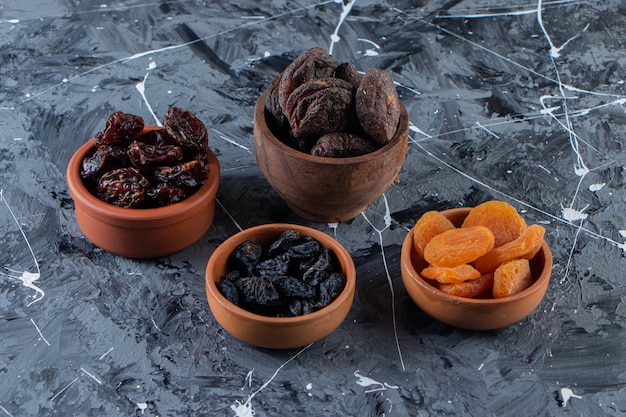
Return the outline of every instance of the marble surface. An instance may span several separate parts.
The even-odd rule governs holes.
[[[626,6],[622,0],[586,1],[407,0],[307,1],[67,1],[3,0],[0,15],[0,416],[324,416],[626,416],[626,261],[624,256],[626,233]],[[407,158],[398,182],[354,220],[334,225],[312,223],[295,216],[270,188],[255,162],[252,129],[252,106],[271,78],[303,50],[313,46],[328,48],[338,61],[351,61],[361,71],[380,66],[392,74],[412,122]],[[222,170],[215,222],[195,246],[169,257],[141,261],[117,257],[92,246],[78,228],[63,172],[73,152],[103,126],[110,112],[121,110],[159,121],[172,104],[191,110],[205,122]],[[552,278],[545,300],[529,317],[505,329],[485,332],[460,331],[429,318],[410,301],[400,279],[399,256],[401,242],[418,217],[427,210],[476,205],[491,198],[511,202],[529,221],[544,224],[554,256]],[[336,237],[355,258],[358,280],[354,306],[342,326],[325,339],[300,349],[273,351],[251,347],[229,336],[214,320],[207,305],[203,275],[208,258],[219,243],[242,228],[278,220],[309,225]]]

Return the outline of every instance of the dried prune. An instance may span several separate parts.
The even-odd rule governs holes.
[[[168,206],[180,201],[186,196],[186,190],[182,188],[178,187],[174,187],[167,184],[159,184],[154,187],[150,187],[147,191],[146,194],[149,199],[154,202],[156,206]]]
[[[289,264],[288,260],[278,257],[269,259],[259,262],[256,266],[256,270],[259,275],[266,276],[264,275],[273,276],[283,276],[287,274],[289,269]]]
[[[164,127],[147,130],[142,132],[134,139],[137,141],[151,145],[159,146],[166,145],[176,145],[176,142],[167,131]]]
[[[345,275],[340,273],[334,272],[329,275],[330,276],[319,284],[319,299],[317,302],[317,307],[322,308],[326,306],[339,295],[345,286],[346,282]]]
[[[167,131],[182,148],[190,155],[195,158],[205,159],[208,148],[208,132],[205,126],[199,118],[189,111],[178,107],[172,107],[168,109],[164,118],[164,126]]]
[[[83,159],[81,175],[84,178],[92,178],[101,176],[105,172],[124,167],[128,165],[128,157],[125,148],[120,146],[103,145],[95,149],[95,153],[91,156]]]
[[[315,79],[308,81],[301,85],[292,92],[283,108],[291,127],[292,133],[297,137],[318,137],[327,133],[344,131],[350,126],[349,122],[354,119],[354,95],[349,82],[336,78],[327,78],[323,79]]]
[[[356,112],[358,120],[365,132],[375,140],[378,144],[385,144],[393,137],[397,129],[400,116],[400,101],[391,76],[384,70],[374,68],[367,71],[364,76],[355,94]]]
[[[424,253],[424,249],[433,237],[445,231],[456,228],[449,219],[439,212],[434,210],[424,213],[416,223],[413,229],[414,246],[419,255],[423,257]]]
[[[251,276],[253,277],[242,277],[235,282],[235,284],[243,301],[250,304],[258,304],[265,306],[271,305],[275,303],[279,300],[280,296],[273,284],[273,281],[267,277]]]
[[[179,146],[171,145],[153,145],[141,142],[135,140],[129,145],[127,153],[133,165],[143,171],[148,170],[153,170],[155,166],[169,165],[174,164],[183,159],[183,151]]]
[[[499,298],[514,295],[524,290],[532,285],[533,280],[528,259],[517,259],[505,263],[498,267],[494,272],[493,295],[495,298]]]
[[[333,133],[328,133],[320,137],[309,153],[315,156],[332,157],[352,157],[367,154],[379,148],[372,141],[357,134],[346,132],[335,132]]]
[[[493,235],[489,229],[483,226],[477,226],[469,228],[457,228],[443,232],[433,237],[424,249],[424,258],[430,265],[445,267],[452,267],[470,263],[493,249],[494,243],[494,239]]]
[[[240,304],[239,296],[239,292],[236,285],[236,281],[241,277],[239,271],[235,270],[223,276],[220,281],[216,283],[216,285],[221,294],[232,303],[236,305]]]
[[[346,62],[341,64],[336,67],[334,73],[334,77],[342,79],[349,82],[352,85],[354,90],[358,88],[362,81],[363,77],[350,62]]]
[[[320,250],[320,244],[314,239],[306,237],[304,242],[298,244],[290,247],[288,251],[289,258],[293,260],[300,260],[305,258],[314,257],[318,255]]]
[[[276,241],[271,244],[268,250],[268,254],[270,257],[274,257],[282,253],[286,252],[289,248],[297,243],[301,238],[301,234],[294,230],[289,229],[284,231]]]
[[[155,169],[154,176],[158,181],[174,186],[191,188],[196,187],[205,183],[208,176],[209,168],[207,164],[201,160],[191,160],[191,161],[170,166],[162,166]]]
[[[104,174],[100,179],[98,185],[98,194],[101,199],[106,202],[117,206],[129,208],[139,207],[143,202],[146,196],[146,193],[150,185],[148,181],[137,169],[131,167],[129,168],[122,168],[110,171]]]
[[[241,265],[249,270],[255,267],[261,260],[263,254],[263,250],[261,246],[256,242],[251,240],[246,240],[239,245],[234,251],[231,256],[236,263],[236,265]]]
[[[145,124],[142,117],[118,111],[111,114],[108,118],[104,129],[95,135],[95,145],[98,147],[107,145],[122,146],[127,146],[143,129]]]
[[[319,47],[313,47],[303,52],[287,66],[282,75],[279,86],[279,103],[285,114],[289,114],[286,108],[286,104],[293,91],[308,81],[316,79],[331,77],[334,71],[335,65],[334,58],[328,54],[325,50]]]
[[[333,269],[334,268],[332,258],[332,254],[328,248],[324,248],[315,262],[311,264],[307,264],[308,267],[304,271],[302,277],[302,281],[314,286],[319,284],[320,281],[324,280]]]
[[[277,277],[272,280],[274,286],[282,297],[304,299],[310,299],[315,297],[317,291],[314,286],[309,285],[296,278],[287,276],[280,276],[282,277]]]
[[[498,247],[502,245],[518,238],[522,232],[526,229],[527,225],[524,219],[512,205],[502,201],[492,200],[481,204],[471,209],[471,210],[463,222],[462,227],[484,226],[490,229],[494,235],[495,241],[494,247]]]

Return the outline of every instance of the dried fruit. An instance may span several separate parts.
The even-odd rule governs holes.
[[[516,294],[526,289],[532,285],[533,281],[529,261],[526,259],[517,259],[505,263],[498,267],[494,272],[493,295],[496,298],[511,296]]]
[[[143,202],[146,196],[146,193],[150,185],[147,179],[136,169],[132,168],[122,168],[110,171],[104,174],[100,179],[98,185],[98,195],[103,201],[120,207],[131,208],[139,207]]]
[[[540,225],[534,224],[527,227],[518,238],[492,250],[479,258],[474,262],[474,266],[483,273],[495,271],[500,265],[514,259],[532,259],[537,253],[541,247],[545,233],[545,228]]]
[[[178,145],[182,147],[191,157],[205,159],[208,148],[208,132],[204,124],[194,114],[187,110],[176,107],[171,107],[166,113],[164,119],[164,126],[168,133],[174,138]]]
[[[386,71],[374,68],[367,71],[364,76],[356,92],[355,99],[357,116],[359,121],[365,132],[375,140],[378,144],[385,144],[393,137],[397,129],[400,116],[400,102],[392,78]]]
[[[127,153],[133,165],[141,170],[146,171],[153,170],[155,166],[166,165],[170,165],[182,160],[184,155],[182,150],[179,146],[171,145],[153,145],[141,142],[135,140],[129,145]]]
[[[434,280],[440,283],[458,283],[479,278],[481,275],[480,271],[468,264],[463,264],[453,267],[442,267],[430,266],[422,270],[421,274],[424,278]]]
[[[493,200],[481,204],[473,208],[463,222],[462,227],[484,226],[490,229],[494,236],[495,240],[494,248],[502,245],[518,238],[527,226],[525,220],[512,205],[502,201]]]
[[[208,176],[209,168],[207,164],[201,160],[191,160],[191,161],[170,166],[164,166],[156,168],[154,172],[154,177],[159,181],[177,187],[191,188],[199,186],[205,183]]]
[[[125,147],[120,146],[102,145],[96,149],[96,152],[91,156],[83,159],[81,175],[84,178],[98,178],[103,174],[108,171],[128,166],[128,155]]]
[[[424,249],[424,259],[433,266],[452,267],[464,264],[470,263],[491,250],[494,245],[494,237],[490,230],[483,226],[474,226],[476,227],[457,228],[443,232],[433,237]]]
[[[108,145],[119,146],[126,146],[144,129],[144,120],[139,116],[133,115],[119,111],[111,114],[107,120],[105,128],[95,135],[95,143],[97,147]]]
[[[379,148],[373,142],[357,134],[345,132],[346,133],[328,133],[320,137],[309,153],[315,156],[332,157],[352,157],[367,154]]]
[[[346,62],[341,64],[336,67],[334,73],[334,77],[342,79],[349,82],[353,87],[354,91],[358,88],[362,81],[363,77],[350,62]]]
[[[414,246],[419,255],[422,257],[424,256],[424,249],[433,237],[445,231],[454,229],[455,227],[449,219],[439,212],[434,210],[424,213],[416,223],[413,229]]]
[[[448,294],[460,297],[474,298],[492,289],[494,282],[494,273],[489,273],[478,277],[480,278],[459,283],[443,284],[439,284],[439,289]]]

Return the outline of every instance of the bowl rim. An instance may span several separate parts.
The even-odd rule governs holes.
[[[169,218],[177,215],[181,212],[201,209],[206,203],[206,198],[211,198],[216,195],[220,180],[220,164],[214,152],[208,147],[207,152],[207,163],[209,167],[209,175],[206,182],[201,186],[190,196],[170,206],[147,208],[131,208],[119,207],[101,200],[87,189],[80,174],[80,169],[83,159],[95,149],[95,138],[91,138],[83,144],[75,151],[67,165],[66,176],[69,191],[74,201],[78,200],[96,215],[104,219],[119,219],[137,221],[150,221]],[[161,126],[144,126],[144,132],[161,129]]]
[[[443,292],[431,284],[417,272],[412,260],[412,256],[415,251],[413,241],[414,229],[412,228],[404,239],[401,251],[402,264],[408,268],[408,274],[412,282],[416,283],[422,289],[434,296],[458,304],[482,305],[484,306],[514,303],[519,300],[527,297],[536,292],[541,290],[550,278],[553,264],[553,257],[550,249],[544,238],[543,242],[539,251],[535,257],[542,253],[545,261],[544,266],[540,274],[536,278],[531,286],[520,292],[511,296],[496,298],[474,298],[457,296]],[[467,214],[473,207],[460,207],[441,211],[442,214],[447,215],[461,213]]]
[[[291,326],[318,320],[338,309],[342,305],[347,302],[352,303],[353,296],[356,288],[356,269],[353,259],[345,247],[333,237],[319,230],[300,225],[287,223],[270,223],[250,227],[238,232],[228,238],[218,246],[208,260],[205,275],[205,286],[209,296],[230,314],[244,319],[274,325]],[[256,314],[234,304],[225,298],[217,288],[215,279],[211,278],[218,257],[229,256],[238,245],[251,238],[259,232],[268,231],[275,231],[278,237],[282,231],[292,229],[316,239],[319,243],[333,251],[342,266],[345,264],[348,270],[343,272],[346,277],[346,284],[341,293],[327,306],[308,314],[291,317],[275,317]]]
[[[400,100],[400,118],[398,122],[398,126],[391,140],[375,151],[362,155],[350,157],[343,157],[339,158],[333,157],[316,156],[303,152],[297,150],[284,143],[276,136],[267,123],[265,105],[266,101],[267,91],[264,91],[257,100],[254,110],[254,130],[259,129],[264,138],[268,139],[272,145],[278,148],[284,153],[291,155],[292,157],[321,164],[334,165],[341,165],[356,164],[375,159],[394,148],[404,141],[408,141],[409,116],[404,105]]]

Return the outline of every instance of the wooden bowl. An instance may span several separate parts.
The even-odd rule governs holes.
[[[152,258],[172,254],[192,245],[206,233],[213,221],[215,209],[215,199],[220,179],[220,166],[214,153],[209,149],[208,154],[209,177],[207,181],[190,196],[181,201],[170,206],[154,208],[126,208],[118,207],[100,200],[87,189],[80,174],[83,159],[96,151],[93,137],[78,149],[69,161],[66,173],[69,190],[74,202],[77,223],[87,239],[97,246],[111,253],[131,258]],[[144,131],[155,130],[157,126],[145,126]]]
[[[206,270],[206,292],[209,306],[218,323],[229,333],[236,338],[249,344],[264,348],[281,349],[300,347],[322,339],[331,333],[343,322],[351,307],[354,297],[356,282],[356,271],[352,258],[344,247],[332,237],[318,230],[298,225],[281,223],[255,226],[233,235],[219,246],[210,257]],[[232,252],[242,243],[247,240],[253,240],[265,248],[278,238],[287,229],[295,230],[304,236],[311,236],[334,253],[342,270],[346,277],[345,289],[327,306],[310,314],[293,317],[272,317],[255,314],[237,306],[226,299],[217,288],[216,284],[225,273],[229,272],[228,260]]]
[[[401,272],[404,285],[410,297],[422,310],[435,319],[455,327],[472,330],[490,330],[505,327],[521,320],[531,313],[541,302],[546,292],[549,283],[553,261],[551,251],[544,240],[540,250],[530,262],[534,283],[527,289],[513,296],[501,298],[467,298],[450,295],[441,291],[432,284],[430,280],[423,279],[418,272],[427,266],[427,262],[420,256],[414,248],[412,229],[403,242],[401,254]],[[457,208],[441,212],[454,224],[459,227],[472,208]]]
[[[374,152],[356,157],[336,158],[314,156],[294,149],[284,143],[271,131],[266,119],[265,103],[266,92],[257,101],[254,113],[254,143],[257,163],[270,185],[297,215],[312,221],[332,223],[345,221],[354,218],[370,204],[379,198],[397,178],[405,159],[408,142],[408,130],[409,120],[405,107],[401,105],[401,115],[397,131],[391,141]]]

